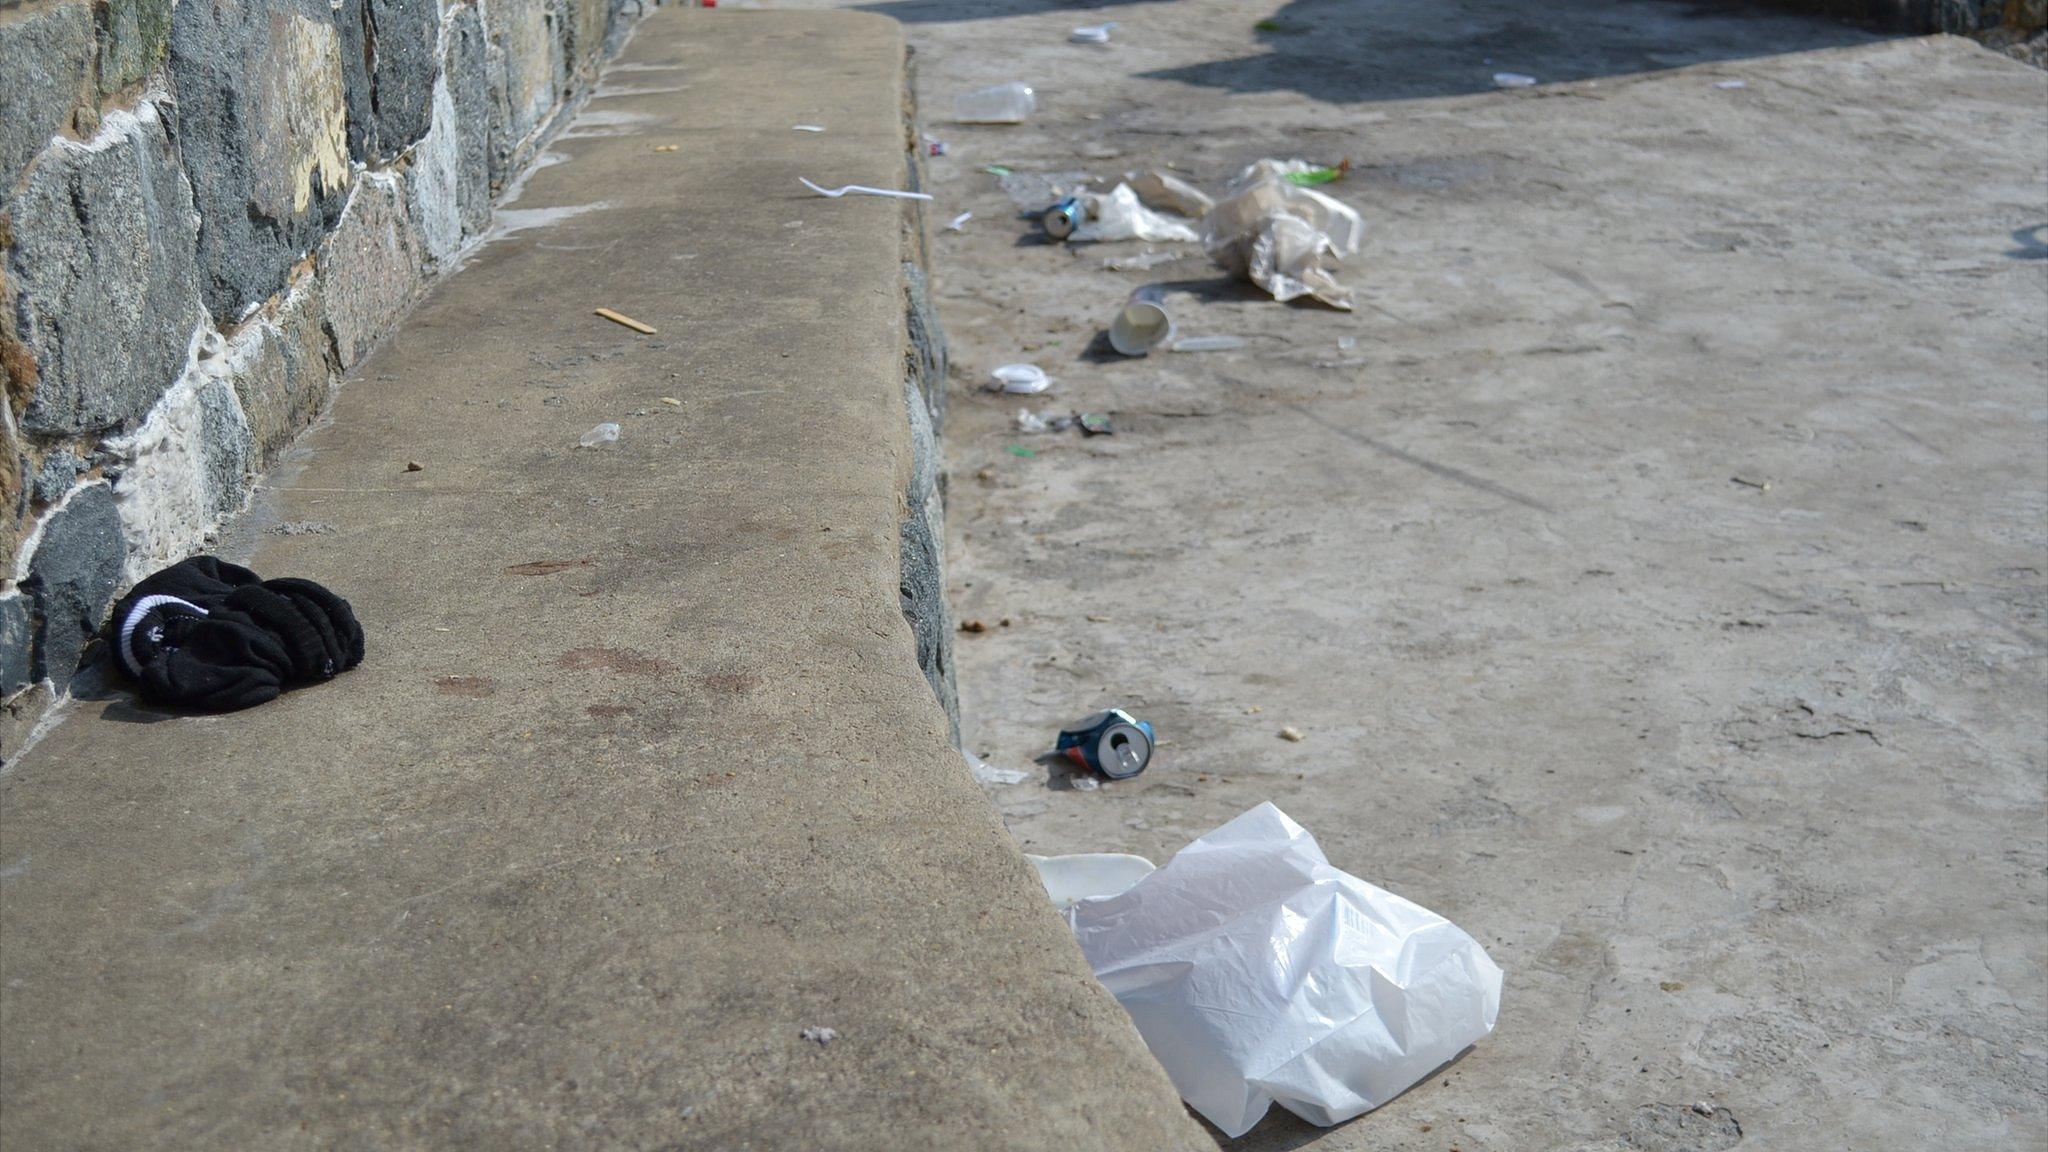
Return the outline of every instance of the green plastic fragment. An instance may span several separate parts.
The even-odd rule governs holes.
[[[1300,186],[1311,186],[1325,184],[1341,179],[1344,173],[1340,168],[1317,167],[1305,171],[1287,173],[1284,178],[1290,183]]]
[[[1035,457],[1035,452],[1019,445],[1010,445],[1007,450],[1011,455],[1021,458],[1031,458]]]
[[[1012,174],[1012,169],[1001,165],[987,165],[980,170],[986,173],[1000,177]]]
[[[1267,32],[1277,32],[1281,30],[1281,25],[1277,20],[1271,19],[1262,19],[1254,24],[1254,29],[1258,31]]]

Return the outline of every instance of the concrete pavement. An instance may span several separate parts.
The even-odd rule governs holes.
[[[84,704],[0,780],[0,1145],[13,1148],[583,1148],[1162,1149],[1211,1147],[1080,955],[948,739],[898,602],[899,531],[912,461],[904,404],[903,210],[895,202],[811,197],[796,178],[897,186],[904,175],[900,33],[879,17],[664,11],[652,16],[486,245],[366,362],[248,524],[258,571],[318,578],[352,600],[368,631],[368,661],[346,677],[241,715],[166,718],[115,696]],[[604,420],[623,425],[618,443],[583,451],[577,438]],[[319,522],[332,530],[288,537],[261,531],[266,520]],[[608,306],[659,329],[644,337],[591,315]]]
[[[990,792],[1029,851],[1134,851],[1158,859],[1258,801],[1272,800],[1315,832],[1335,863],[1446,914],[1484,942],[1508,974],[1498,1031],[1448,1071],[1379,1112],[1329,1132],[1277,1115],[1231,1148],[1528,1152],[1722,1148],[1855,1149],[2038,1147],[2048,1140],[2048,725],[2048,178],[2048,76],[1959,39],[1894,40],[1761,7],[1639,1],[1387,0],[1053,4],[901,0],[927,109],[976,84],[1019,78],[1039,88],[1041,113],[1019,128],[934,127],[950,148],[930,169],[937,219],[973,209],[966,231],[936,237],[935,280],[957,367],[949,430],[954,610],[990,628],[959,639],[963,731],[972,749],[1034,778]],[[1107,173],[1167,164],[1210,189],[1263,154],[1354,163],[1334,192],[1367,217],[1355,315],[1278,305],[1222,278],[1194,245],[1154,245],[1155,267],[1110,269],[1147,245],[1043,245],[984,167]],[[1088,793],[1036,758],[1059,723],[1116,702],[1156,721],[1166,742],[1145,776]],[[1184,332],[1245,337],[1243,351],[1124,360],[1103,355],[1098,334],[1127,292],[1165,282]],[[1011,420],[1023,406],[1111,412],[1115,437],[1019,435]],[[1060,381],[1046,397],[986,396],[983,373],[1031,359]],[[1072,26],[1118,21],[1105,47],[1068,44]],[[1530,73],[1541,87],[1495,92],[1494,71]]]

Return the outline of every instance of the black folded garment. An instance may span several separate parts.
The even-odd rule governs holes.
[[[362,662],[364,634],[347,602],[313,581],[289,578],[264,581],[249,569],[207,556],[196,556],[146,577],[115,605],[106,633],[122,670],[139,682],[146,699],[216,711],[243,709],[272,700],[287,687],[326,680]]]

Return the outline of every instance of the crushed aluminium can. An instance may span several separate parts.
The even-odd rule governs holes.
[[[1067,197],[1046,210],[1041,217],[1041,222],[1047,234],[1056,240],[1063,240],[1070,236],[1078,225],[1085,217],[1085,209],[1078,197]]]
[[[1112,709],[1092,715],[1061,730],[1055,749],[1074,762],[1115,781],[1136,776],[1146,768],[1152,755],[1155,739],[1153,727],[1149,722],[1138,720],[1122,709]]]

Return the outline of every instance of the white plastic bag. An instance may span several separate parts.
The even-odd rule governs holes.
[[[1164,866],[1115,896],[1080,901],[1066,915],[1097,977],[1116,995],[1188,1104],[1232,1138],[1249,1131],[1274,1102],[1317,1125],[1333,1125],[1379,1107],[1493,1030],[1503,976],[1479,944],[1447,919],[1331,867],[1309,833],[1268,802],[1192,842]]]
[[[1135,239],[1150,241],[1193,241],[1199,238],[1189,223],[1147,208],[1129,185],[1120,183],[1108,194],[1082,193],[1084,220],[1076,226],[1070,238],[1076,241],[1115,241]]]
[[[1198,219],[1214,207],[1214,200],[1190,183],[1170,173],[1156,170],[1126,172],[1119,182],[1129,185],[1142,203],[1156,210]],[[1098,190],[1110,182],[1096,181]]]

